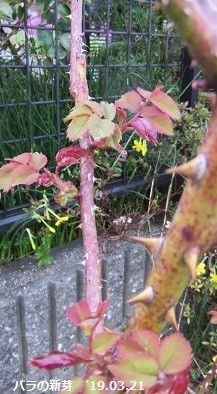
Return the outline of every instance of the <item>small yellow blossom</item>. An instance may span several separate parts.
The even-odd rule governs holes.
[[[44,225],[48,228],[50,232],[55,233],[56,231],[54,228],[49,225],[48,224],[43,218],[43,217],[40,216],[40,220],[43,224],[44,222]]]
[[[202,262],[197,266],[196,271],[196,276],[201,276],[205,274],[206,272],[205,267],[205,263]]]
[[[215,284],[217,284],[217,274],[215,273],[211,273],[210,276],[210,283]]]
[[[144,157],[147,152],[147,142],[141,138],[138,140],[134,140],[134,145],[131,147],[137,152],[141,152],[141,153]]]
[[[69,220],[69,216],[62,216],[61,218],[60,216],[55,224],[55,226],[58,226],[64,222],[65,222]]]
[[[50,232],[55,233],[56,233],[56,230],[52,227],[47,225],[47,229],[48,228]]]
[[[217,363],[217,355],[215,355],[212,359],[213,362],[216,363]]]

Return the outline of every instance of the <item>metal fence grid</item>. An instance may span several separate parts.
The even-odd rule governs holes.
[[[54,161],[57,150],[65,144],[65,126],[62,120],[72,105],[72,101],[69,95],[69,77],[68,72],[69,52],[63,52],[63,40],[70,31],[65,19],[60,17],[60,1],[54,0],[49,5],[53,18],[52,23],[42,23],[34,24],[31,19],[33,2],[23,1],[23,16],[20,22],[2,22],[0,26],[1,30],[0,93],[0,144],[1,148],[0,160],[31,150],[44,152],[48,156],[51,166]],[[153,89],[156,84],[164,83],[167,89],[172,89],[174,94],[178,93],[181,77],[181,40],[175,31],[164,29],[167,21],[162,13],[155,10],[156,1],[148,0],[144,1],[130,0],[123,2],[119,0],[93,0],[85,5],[83,21],[87,48],[88,70],[88,79],[91,96],[98,100],[103,99],[110,101],[116,98],[126,91],[141,85],[147,89]],[[0,203],[0,220],[20,212],[22,204],[19,194],[15,196],[3,196]],[[48,56],[39,54],[35,47],[35,37],[46,42]],[[11,43],[9,38],[15,34],[23,34],[23,43],[18,49]]]

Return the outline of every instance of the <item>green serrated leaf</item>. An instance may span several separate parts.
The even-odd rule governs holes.
[[[88,130],[89,126],[87,123],[89,116],[85,115],[84,115],[77,117],[71,121],[68,127],[67,132],[67,136],[69,140],[70,141],[74,141],[82,137],[83,134]]]
[[[88,121],[88,127],[90,132],[94,139],[95,140],[100,140],[107,137],[111,136],[113,134],[115,127],[114,123],[107,119],[101,119],[98,115],[94,114],[92,115],[91,115]]]
[[[88,115],[88,116],[92,115],[92,112],[90,108],[86,105],[75,106],[70,112],[69,115],[68,115],[63,119],[65,123],[66,122],[76,118],[77,117],[84,115]]]
[[[105,139],[105,145],[114,149],[115,149],[117,145],[120,141],[122,137],[122,136],[119,126],[115,124],[115,129],[112,135],[106,138]]]
[[[110,103],[105,102],[103,103],[102,104],[104,116],[105,118],[110,120],[111,121],[113,120],[116,114],[116,109],[114,104],[110,104]]]
[[[98,354],[103,355],[115,345],[122,334],[113,332],[103,332],[103,333],[96,335],[93,339],[91,345],[92,351]]]
[[[142,351],[146,351],[149,353],[153,356],[156,356],[157,353],[159,348],[159,337],[155,332],[148,330],[136,330],[132,335],[132,339],[144,350]]]
[[[84,104],[85,104],[91,109],[93,113],[98,115],[100,117],[104,116],[103,115],[103,109],[101,105],[101,104],[98,103],[94,101],[88,100],[89,101],[85,101]]]
[[[182,334],[177,332],[168,336],[161,341],[160,347],[158,355],[158,359],[160,368],[165,374],[175,374],[180,372],[186,369],[190,365],[192,358],[192,350],[189,342],[186,340]]]
[[[147,388],[152,386],[156,383],[157,379],[158,369],[158,365],[156,361],[153,357],[146,354],[141,353],[137,353],[133,356],[127,357],[123,360],[118,361],[115,365],[108,366],[108,368],[115,378],[116,379],[124,381],[126,387],[130,387],[133,381],[138,382],[136,388],[141,388],[141,381],[142,383],[142,387]]]

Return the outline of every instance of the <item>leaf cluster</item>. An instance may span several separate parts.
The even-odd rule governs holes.
[[[98,325],[101,324],[108,308],[108,302],[104,301],[100,303],[96,312],[91,314],[87,300],[82,300],[67,309],[67,317],[78,327],[79,327],[88,338],[88,346],[83,346],[80,344],[76,344],[71,352],[51,352],[50,354],[37,357],[31,360],[31,364],[43,369],[52,370],[60,367],[71,366],[82,364],[86,365],[85,373],[83,378],[77,378],[73,379],[73,387],[70,392],[79,394],[88,393],[91,387],[95,387],[96,392],[106,393],[115,384],[116,389],[111,391],[115,393],[124,392],[131,392],[151,394],[158,393],[164,393],[167,389],[172,394],[182,394],[187,387],[188,383],[188,369],[192,359],[191,346],[180,333],[175,333],[165,337],[161,341],[156,333],[148,330],[143,330],[133,331],[128,335],[118,332],[113,332],[104,327],[100,333],[97,332]],[[60,392],[65,393],[64,389]]]

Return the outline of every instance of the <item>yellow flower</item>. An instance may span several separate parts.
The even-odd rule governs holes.
[[[196,271],[196,276],[201,276],[205,274],[206,272],[205,267],[205,263],[202,262],[197,266]]]
[[[144,157],[147,152],[147,142],[141,138],[138,140],[134,140],[134,145],[131,147],[137,152],[141,152],[141,153]]]
[[[47,229],[48,228],[50,232],[55,233],[56,233],[56,230],[52,227],[47,225]]]
[[[43,224],[44,222],[44,225],[48,228],[50,232],[55,233],[56,231],[54,228],[49,225],[48,224],[43,218],[43,217],[40,216],[40,220]]]
[[[212,359],[213,362],[216,363],[217,363],[217,355],[215,355]]]
[[[68,221],[69,217],[70,216],[62,216],[61,218],[60,216],[55,224],[55,226],[58,226],[62,223]]]
[[[217,284],[217,274],[215,273],[211,273],[210,276],[210,283],[215,284]]]

